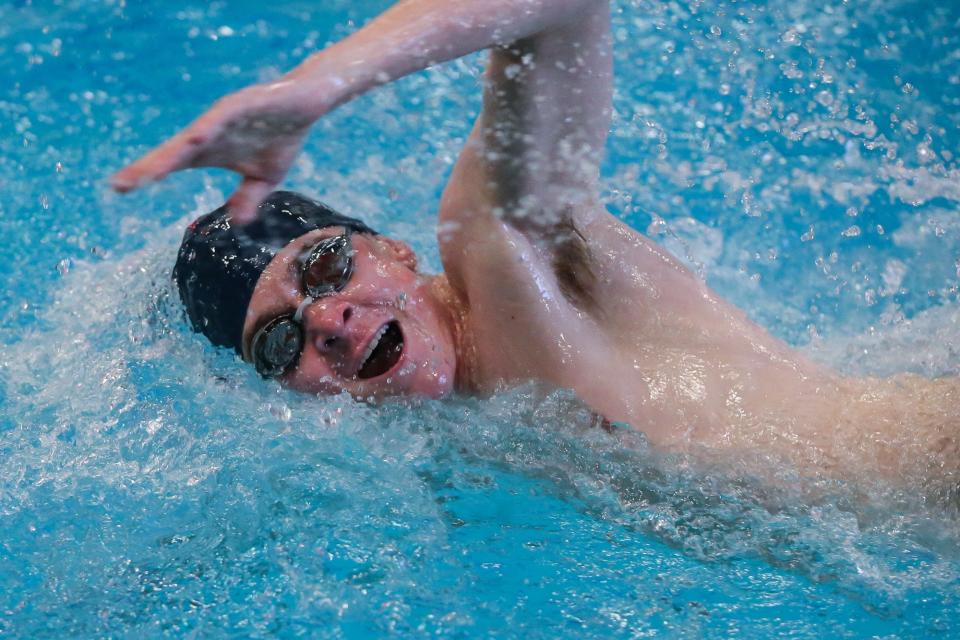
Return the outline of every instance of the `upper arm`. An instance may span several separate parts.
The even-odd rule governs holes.
[[[483,109],[452,174],[441,201],[439,242],[445,265],[450,271],[456,256],[468,249],[467,244],[479,229],[493,229],[492,217],[522,232],[534,244],[553,239],[579,217],[599,207],[596,196],[599,168],[610,120],[612,69],[608,2],[598,1],[585,7],[574,20],[491,51],[484,86]]]

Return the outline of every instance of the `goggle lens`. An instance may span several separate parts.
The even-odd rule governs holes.
[[[343,290],[348,283],[353,271],[353,257],[352,244],[348,234],[322,240],[312,249],[302,268],[302,283],[304,290],[310,297],[317,298]]]
[[[281,374],[299,358],[303,344],[303,335],[301,327],[289,316],[281,316],[273,320],[257,332],[252,343],[252,355],[258,373],[267,377],[273,377]]]
[[[346,287],[352,275],[354,266],[352,245],[349,230],[345,234],[321,240],[310,251],[301,268],[302,288],[309,298],[318,298],[341,291]],[[299,319],[288,314],[273,319],[256,333],[251,344],[251,351],[256,369],[263,377],[278,377],[297,361],[303,348],[304,338]]]

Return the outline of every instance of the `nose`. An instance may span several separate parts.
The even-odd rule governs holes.
[[[302,321],[308,338],[322,354],[343,349],[349,344],[349,322],[353,314],[352,305],[347,301],[334,298],[324,298],[311,304],[304,310]]]

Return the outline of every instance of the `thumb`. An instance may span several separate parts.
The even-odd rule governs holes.
[[[250,223],[256,218],[257,208],[266,198],[276,186],[275,182],[248,177],[244,177],[241,183],[229,199],[227,204],[230,215],[232,221],[241,226]]]

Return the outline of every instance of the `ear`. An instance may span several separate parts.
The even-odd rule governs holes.
[[[404,241],[384,236],[377,236],[377,239],[386,250],[397,260],[412,270],[416,271],[418,265],[417,256],[411,247]]]

